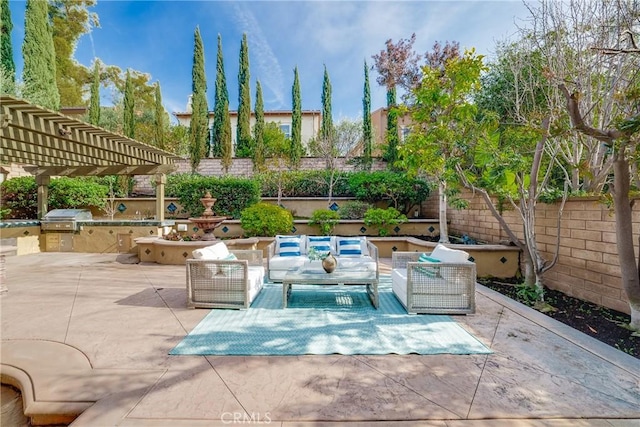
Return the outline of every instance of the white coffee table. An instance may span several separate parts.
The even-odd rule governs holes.
[[[376,271],[367,270],[366,268],[350,267],[341,269],[339,264],[334,272],[330,273],[326,273],[319,263],[312,262],[287,272],[283,280],[283,308],[287,308],[287,303],[294,284],[315,285],[343,285],[347,286],[360,285],[364,285],[369,296],[373,306],[377,309],[379,307],[378,288],[378,279]]]

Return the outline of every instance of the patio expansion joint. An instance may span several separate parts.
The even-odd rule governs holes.
[[[479,388],[488,362],[490,354],[485,355],[480,374],[477,381],[475,389],[473,393],[465,419],[469,419],[476,397]],[[498,329],[503,319],[504,311],[504,307],[501,307],[499,314],[498,320],[495,326],[489,347],[491,349],[493,349],[493,345],[495,340]]]
[[[81,284],[82,280],[82,269],[78,275],[74,294],[73,299],[67,320],[67,324],[63,341],[63,343],[68,344],[68,341],[67,341],[71,326],[73,315]],[[87,266],[83,266],[84,269]]]

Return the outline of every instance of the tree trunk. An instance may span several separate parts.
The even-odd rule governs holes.
[[[617,246],[621,272],[622,284],[628,299],[631,313],[630,328],[640,331],[640,279],[637,262],[635,256],[635,250],[633,238],[632,215],[631,203],[629,199],[630,181],[629,162],[623,158],[623,153],[619,153],[613,165],[614,175],[614,185],[612,191],[615,209]]]
[[[440,234],[439,243],[450,243],[448,236],[447,213],[447,207],[446,184],[444,181],[439,181],[439,222]]]

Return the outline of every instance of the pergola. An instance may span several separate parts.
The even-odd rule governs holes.
[[[28,166],[24,168],[35,175],[38,188],[38,219],[42,218],[48,210],[48,185],[52,176],[63,176],[152,175],[156,175],[156,219],[160,221],[164,220],[164,186],[166,182],[166,174],[177,169],[173,162],[178,156],[160,149],[123,136],[10,96],[2,95],[0,99],[0,166],[15,163]]]

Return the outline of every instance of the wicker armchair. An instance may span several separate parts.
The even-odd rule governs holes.
[[[476,268],[475,263],[467,261],[454,263],[450,262],[428,263],[417,262],[421,252],[392,252],[392,290],[396,297],[409,313],[440,314],[469,314],[475,312],[475,296]]]
[[[186,259],[186,270],[188,307],[198,308],[248,308],[252,302],[262,289],[264,283],[265,271],[263,264],[263,254],[261,250],[234,250],[230,252],[236,256],[238,260]]]

